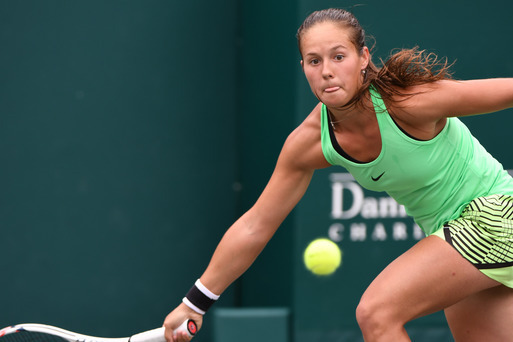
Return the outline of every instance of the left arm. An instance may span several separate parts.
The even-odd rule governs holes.
[[[489,113],[498,111],[513,107],[513,78],[497,78],[493,79],[471,80],[466,81],[446,80],[415,87],[410,91],[419,93],[406,101],[406,107],[412,108],[418,118],[437,121],[446,117],[475,115]]]
[[[490,113],[513,107],[513,78],[499,78],[495,79],[490,79],[463,81],[452,81],[444,82],[441,86],[443,95],[441,94],[440,103],[447,107],[448,114],[451,116],[461,116]]]

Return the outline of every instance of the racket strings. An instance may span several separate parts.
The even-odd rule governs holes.
[[[68,342],[67,340],[62,338],[58,336],[53,335],[44,333],[24,331],[19,331],[19,332],[8,334],[0,338],[0,342]]]

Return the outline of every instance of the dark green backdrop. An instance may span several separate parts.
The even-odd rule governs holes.
[[[1,183],[0,228],[2,233],[0,255],[2,305],[0,311],[0,325],[29,321],[48,323],[91,334],[115,336],[158,326],[206,266],[216,242],[236,215],[235,183],[237,179],[238,159],[235,152],[237,125],[237,3],[233,1],[93,1],[15,1],[0,1],[0,34],[1,120],[0,129]],[[230,305],[233,299],[228,292],[224,305]]]
[[[204,268],[224,230],[255,201],[270,176],[281,146],[288,133],[307,115],[315,103],[302,74],[294,34],[300,23],[311,11],[332,6],[350,9],[354,2],[321,0],[247,1],[99,0],[5,0],[0,2],[0,158],[1,293],[0,326],[27,321],[48,323],[90,334],[116,336],[158,326],[168,311],[174,307]],[[343,168],[318,172],[303,202],[292,214],[251,269],[223,295],[218,307],[290,307],[293,341],[361,341],[354,318],[354,309],[366,285],[386,263],[416,241],[410,228],[406,240],[393,240],[392,228],[397,222],[412,226],[406,218],[340,220],[331,216],[334,173],[344,173]],[[375,61],[386,57],[391,49],[418,45],[455,61],[455,78],[513,77],[510,16],[513,6],[510,1],[367,1],[353,9],[368,33],[376,38]],[[322,279],[311,276],[301,264],[302,249],[314,237],[327,236],[334,223],[346,227],[338,243],[344,251],[344,265],[333,277]],[[513,168],[513,157],[503,143],[513,122],[511,110],[484,117],[464,119],[486,148],[509,168]],[[416,340],[450,340],[442,315],[437,314],[410,325]],[[368,224],[368,239],[353,242],[349,234],[351,222]],[[205,328],[196,341],[209,341],[212,335],[212,320],[207,316]],[[382,224],[388,237],[384,240],[372,240],[375,225]],[[363,247],[371,252],[370,257],[361,260]],[[379,199],[382,195],[365,193],[365,197]]]

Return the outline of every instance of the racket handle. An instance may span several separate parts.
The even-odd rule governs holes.
[[[188,335],[188,336],[192,338],[197,332],[197,326],[194,320],[190,319],[187,319],[189,320],[185,320],[177,329],[174,330],[177,332],[185,331]]]
[[[164,335],[165,328],[161,327],[159,328],[147,331],[137,334],[133,335],[129,340],[129,342],[166,342]],[[196,334],[197,330],[197,326],[194,320],[188,319],[181,324],[175,331],[177,332],[181,331],[185,331],[191,339]]]
[[[127,342],[166,342],[166,340],[164,334],[164,327],[160,327],[155,329],[139,333],[132,336],[130,338]]]

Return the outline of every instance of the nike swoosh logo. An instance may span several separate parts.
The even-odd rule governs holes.
[[[371,176],[371,178],[373,181],[377,181],[384,175],[385,171],[377,177],[375,178]]]

